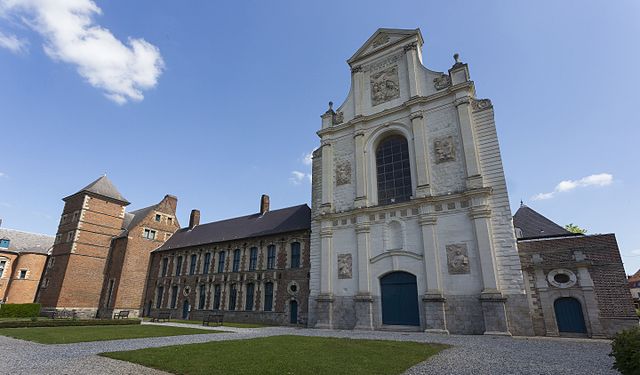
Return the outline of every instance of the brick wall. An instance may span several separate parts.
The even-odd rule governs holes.
[[[16,264],[13,268],[11,284],[7,295],[6,302],[11,303],[33,303],[35,299],[41,276],[45,266],[47,258],[47,254],[33,253],[21,253],[17,260]],[[23,280],[19,277],[22,270],[26,270],[26,276]]]

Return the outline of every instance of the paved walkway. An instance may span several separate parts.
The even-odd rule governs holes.
[[[302,329],[279,327],[247,329],[224,327],[209,327],[211,329],[228,331],[224,333],[122,340],[56,345],[44,345],[0,336],[0,374],[142,374],[157,375],[166,373],[129,363],[101,357],[95,354],[106,352],[214,341],[242,339],[280,335],[292,335],[394,340],[442,343],[454,345],[438,355],[409,369],[406,374],[537,374],[573,373],[578,374],[619,374],[611,369],[612,359],[607,355],[610,351],[610,343],[606,340],[542,338],[518,338],[481,336],[435,335],[420,333],[345,331]],[[191,327],[195,326],[176,323],[161,323],[165,325]]]

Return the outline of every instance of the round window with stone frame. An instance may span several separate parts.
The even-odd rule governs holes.
[[[288,285],[287,290],[291,295],[295,295],[298,293],[299,289],[297,282],[293,281],[291,281]]]
[[[573,286],[577,283],[577,278],[574,272],[570,270],[566,269],[555,269],[548,273],[547,279],[550,284],[555,287],[560,288],[568,288]]]
[[[185,286],[183,290],[183,294],[185,297],[189,295],[190,291],[190,287],[189,286]]]

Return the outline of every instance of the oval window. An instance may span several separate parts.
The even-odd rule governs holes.
[[[554,280],[558,283],[560,284],[564,284],[570,282],[570,276],[566,274],[562,273],[559,273],[554,276]]]

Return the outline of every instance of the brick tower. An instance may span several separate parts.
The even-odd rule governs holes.
[[[52,256],[45,272],[50,281],[48,285],[41,289],[39,301],[45,309],[75,309],[81,317],[94,317],[98,306],[103,282],[105,266],[112,238],[120,234],[125,214],[125,208],[129,203],[105,175],[99,178],[78,192],[63,199],[65,203],[52,252]]]

